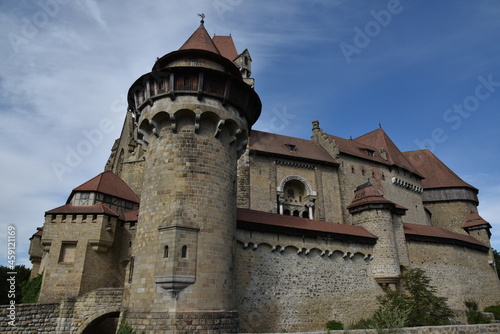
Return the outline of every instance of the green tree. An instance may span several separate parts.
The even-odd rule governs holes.
[[[409,299],[409,306],[412,310],[409,316],[409,326],[422,326],[445,325],[450,323],[450,318],[453,318],[454,313],[447,304],[447,297],[436,297],[436,288],[430,284],[430,278],[426,276],[424,270],[417,268],[413,268],[405,271],[402,275],[402,285]]]
[[[448,298],[436,296],[436,288],[430,284],[430,280],[422,269],[414,268],[405,270],[401,276],[401,283],[404,291],[395,291],[387,290],[385,295],[378,299],[381,305],[374,318],[376,326],[380,328],[388,328],[391,326],[407,326],[411,327],[420,326],[426,326],[445,325],[450,323],[450,319],[455,315],[446,303]]]
[[[21,283],[22,299],[22,303],[34,303],[38,302],[38,299],[41,287],[43,276],[42,274],[39,274],[31,280]]]
[[[12,269],[8,267],[0,265],[0,282],[2,282],[0,285],[0,305],[4,305],[9,304],[11,299],[9,296],[10,288],[11,284],[7,280],[13,277],[15,282],[15,300],[17,304],[22,303],[22,295],[21,286],[24,282],[28,281],[31,273],[31,269],[27,268],[23,265],[17,265]],[[17,274],[7,274],[11,272],[15,272]]]

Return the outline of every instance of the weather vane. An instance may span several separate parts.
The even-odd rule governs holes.
[[[205,14],[203,13],[199,14],[196,14],[201,17],[201,24],[205,24],[204,23]]]

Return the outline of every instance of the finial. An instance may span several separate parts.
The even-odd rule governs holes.
[[[199,14],[196,14],[201,17],[201,19],[200,23],[203,24],[204,24],[204,22],[205,14],[203,13]]]
[[[382,129],[382,125],[379,121],[379,128]]]

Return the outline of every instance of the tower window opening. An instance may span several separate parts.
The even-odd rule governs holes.
[[[187,258],[187,247],[185,244],[183,247],[182,245],[181,254],[181,258]]]
[[[169,248],[167,244],[164,248],[164,255],[163,253],[164,257],[163,255],[164,258],[168,258],[169,252]]]

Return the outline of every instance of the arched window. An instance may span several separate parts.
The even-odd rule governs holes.
[[[292,175],[284,178],[281,182],[277,189],[279,213],[285,215],[289,215],[313,219],[314,202],[316,198],[316,192],[312,190],[311,186],[307,180],[297,175]]]
[[[187,258],[187,247],[185,244],[183,247],[182,245],[181,254],[181,258]]]
[[[164,248],[164,258],[168,258],[169,254],[169,248],[167,244]]]

